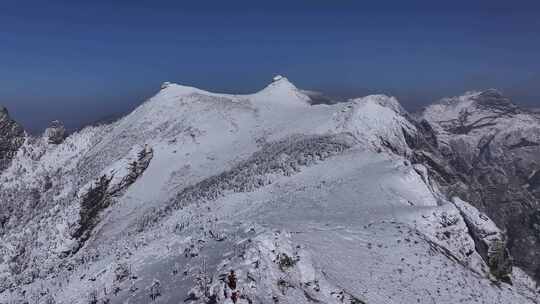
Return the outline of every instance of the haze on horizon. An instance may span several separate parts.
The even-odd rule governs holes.
[[[0,103],[30,131],[39,132],[53,119],[61,119],[70,130],[106,117],[125,113],[156,92],[163,81],[186,84],[212,91],[244,93],[257,91],[266,85],[274,74],[283,74],[299,87],[345,98],[375,93],[395,95],[406,108],[413,110],[443,97],[459,95],[466,91],[499,88],[516,103],[532,107],[540,106],[540,3],[536,1],[454,1],[448,4],[422,0],[408,1],[379,1],[375,3],[314,1],[199,1],[195,3],[188,1],[65,1],[9,0],[0,2]]]

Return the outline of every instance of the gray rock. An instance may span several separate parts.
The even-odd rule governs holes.
[[[66,131],[64,126],[60,121],[56,120],[54,120],[48,128],[47,128],[45,132],[45,136],[48,138],[48,142],[51,144],[61,144],[64,140],[66,136]]]
[[[475,243],[476,250],[484,260],[490,269],[490,273],[495,279],[511,283],[512,265],[512,260],[507,245],[507,237],[505,233],[498,228],[492,220],[472,206],[458,198],[454,198],[453,202],[460,212]]]
[[[4,106],[0,106],[0,171],[6,168],[9,164],[17,151],[23,143],[26,136],[24,130],[21,125],[20,125],[11,118],[8,111]]]

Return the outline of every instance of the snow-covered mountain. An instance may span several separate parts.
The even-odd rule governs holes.
[[[130,114],[114,123],[88,127],[65,138],[58,122],[41,137],[32,137],[16,130],[11,119],[1,118],[2,142],[16,143],[0,147],[6,165],[0,175],[0,303],[233,303],[243,303],[539,303],[527,263],[514,265],[507,249],[507,234],[498,228],[499,218],[489,219],[476,197],[452,190],[456,181],[443,179],[447,174],[459,180],[457,165],[443,157],[452,150],[454,129],[445,122],[451,113],[462,113],[457,102],[446,101],[427,109],[420,120],[412,118],[393,97],[380,95],[368,96],[341,103],[312,105],[310,97],[279,75],[262,91],[247,95],[218,94],[166,82],[160,91]],[[456,125],[468,127],[470,118],[476,132],[476,114],[457,119]],[[489,120],[480,127],[491,127]]]
[[[440,182],[448,187],[447,191],[459,196],[473,203],[487,213],[499,226],[507,231],[509,239],[509,247],[514,259],[514,263],[539,280],[540,276],[540,209],[539,203],[540,195],[537,172],[540,168],[540,114],[535,112],[520,108],[512,103],[495,89],[482,92],[471,92],[459,97],[445,99],[426,108],[421,114],[421,118],[433,128],[428,132],[432,138],[436,139],[433,145],[439,151],[439,155],[431,158],[431,163],[436,164],[434,170],[440,172]],[[432,152],[433,149],[419,149]]]

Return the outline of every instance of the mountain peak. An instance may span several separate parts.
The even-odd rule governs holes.
[[[14,127],[23,129],[22,128],[16,121],[12,119],[8,110],[7,107],[0,105],[0,130],[0,132],[3,126],[1,125],[2,123],[6,123]],[[1,138],[1,133],[0,136]]]
[[[170,87],[172,83],[167,81],[162,83],[160,88],[163,89],[165,89],[169,87],[169,85]]]
[[[498,125],[505,126],[513,116],[522,112],[519,107],[514,104],[498,90],[494,89],[490,89],[483,91],[479,91],[467,92],[463,95],[449,98],[445,98],[438,102],[428,106],[422,111],[422,117],[430,122],[439,124],[441,127],[454,134],[468,134],[473,130],[484,128],[489,132]]]
[[[505,97],[501,91],[496,89],[488,89],[481,91],[469,91],[459,96],[443,98],[440,101],[426,107],[428,108],[441,107],[457,110],[471,109],[469,110],[478,109],[488,110],[493,109],[501,110],[505,109],[515,111],[518,107],[511,102],[509,98]]]
[[[298,88],[293,84],[285,77],[281,75],[277,75],[272,78],[272,82],[266,87],[269,88],[278,88],[276,87],[284,88],[292,90],[298,90]]]
[[[503,93],[499,90],[497,89],[492,88],[479,92],[478,96],[490,97],[497,98],[504,98],[504,97]]]
[[[254,95],[255,101],[260,101],[266,104],[273,103],[271,104],[294,105],[310,105],[310,98],[300,90],[285,77],[280,75],[276,75],[278,76],[273,77],[272,82],[262,90],[255,94]]]
[[[479,106],[484,107],[491,107],[500,108],[502,107],[510,109],[517,108],[510,100],[509,98],[505,97],[501,91],[494,89],[490,89],[481,92],[473,98]]]
[[[399,102],[395,97],[382,94],[375,94],[353,99],[351,100],[354,101],[369,102],[374,103],[386,108],[390,109],[395,112],[399,114],[403,114],[407,112],[403,109],[403,108]]]
[[[280,75],[277,75],[273,77],[273,80],[274,82],[279,81],[284,78],[284,77]]]

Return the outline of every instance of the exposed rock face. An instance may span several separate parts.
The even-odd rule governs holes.
[[[56,120],[54,120],[51,124],[46,130],[44,135],[48,138],[48,142],[51,144],[61,144],[64,140],[66,136],[66,131],[64,126],[60,121]]]
[[[0,105],[0,172],[7,167],[16,152],[24,142],[25,133],[22,127],[9,116],[8,110],[4,107]]]
[[[508,246],[515,260],[515,264],[540,280],[540,205],[539,177],[540,161],[540,114],[518,108],[514,105],[498,91],[490,90],[481,93],[469,93],[463,96],[443,100],[426,108],[416,120],[418,128],[423,134],[420,138],[409,136],[407,141],[415,150],[412,160],[425,164],[445,192],[450,196],[458,196],[470,202],[489,217],[508,234]]]
[[[512,272],[512,261],[507,247],[506,236],[495,224],[492,220],[472,206],[458,198],[454,198],[453,202],[460,212],[463,217],[472,236],[475,242],[476,251],[480,254],[490,269],[490,273],[498,280],[502,280],[507,282],[511,281],[510,277]]]

